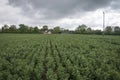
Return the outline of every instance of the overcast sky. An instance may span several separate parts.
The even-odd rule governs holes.
[[[13,24],[17,25],[22,23],[27,25],[34,26],[39,26],[48,25],[50,29],[51,28],[56,26],[60,26],[63,28],[69,29],[71,30],[75,29],[78,25],[85,24],[90,27],[94,29],[102,29],[102,22],[103,10],[106,14],[106,26],[116,26],[116,25],[120,26],[120,0],[0,0],[0,27],[5,24],[9,24],[9,25]]]

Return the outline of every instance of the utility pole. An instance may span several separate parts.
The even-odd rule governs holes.
[[[105,12],[103,12],[103,35],[104,37],[105,27]]]

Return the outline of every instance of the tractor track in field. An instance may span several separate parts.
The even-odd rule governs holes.
[[[58,55],[60,59],[60,63],[62,63],[62,58],[58,49],[57,45],[55,45],[55,47],[58,53]]]
[[[74,78],[74,76],[72,75],[73,74],[68,72],[66,64],[63,63],[63,60],[59,50],[56,44],[55,47],[58,53],[59,59],[60,57],[60,62],[65,69],[66,69],[66,73],[69,73],[70,76],[69,76],[68,80],[73,80]],[[67,56],[71,63],[73,66],[73,62],[70,58],[70,57]]]
[[[57,68],[57,63],[55,59],[55,57],[53,47],[51,39],[50,41],[49,44],[50,42],[51,54],[54,60],[55,68],[54,72],[56,72]]]
[[[42,80],[47,80],[46,74],[47,72],[47,64],[46,66],[47,62],[46,58],[48,54],[48,46],[46,45],[45,53],[44,60],[43,64],[44,70],[42,74]],[[48,43],[48,42],[49,41],[45,42]]]
[[[31,76],[30,80],[36,80],[37,76],[36,71],[35,73],[35,69],[38,63],[38,62],[37,58],[34,63],[33,71],[31,72]]]
[[[36,80],[37,79],[37,75],[35,71],[36,66],[37,68],[38,63],[38,59],[36,59],[35,58],[34,63],[33,69],[31,73],[31,77],[30,80]],[[32,58],[34,55],[35,54],[32,54]]]

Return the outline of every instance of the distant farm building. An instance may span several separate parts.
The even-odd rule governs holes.
[[[48,30],[47,30],[42,33],[44,34],[52,34],[52,32]]]

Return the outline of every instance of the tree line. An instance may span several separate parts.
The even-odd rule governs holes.
[[[54,27],[53,29],[49,29],[47,25],[42,26],[41,30],[40,28],[39,30],[38,26],[32,27],[29,26],[24,24],[19,24],[19,26],[17,29],[16,25],[12,25],[8,26],[6,23],[5,26],[4,24],[0,30],[1,33],[40,33],[41,34],[45,32],[46,30],[48,32],[49,31],[53,34],[98,34],[102,35],[100,34],[115,35],[120,35],[120,27],[118,26],[108,26],[103,30],[105,31],[99,30],[94,30],[84,24],[80,25],[74,30],[64,29],[59,26]]]

